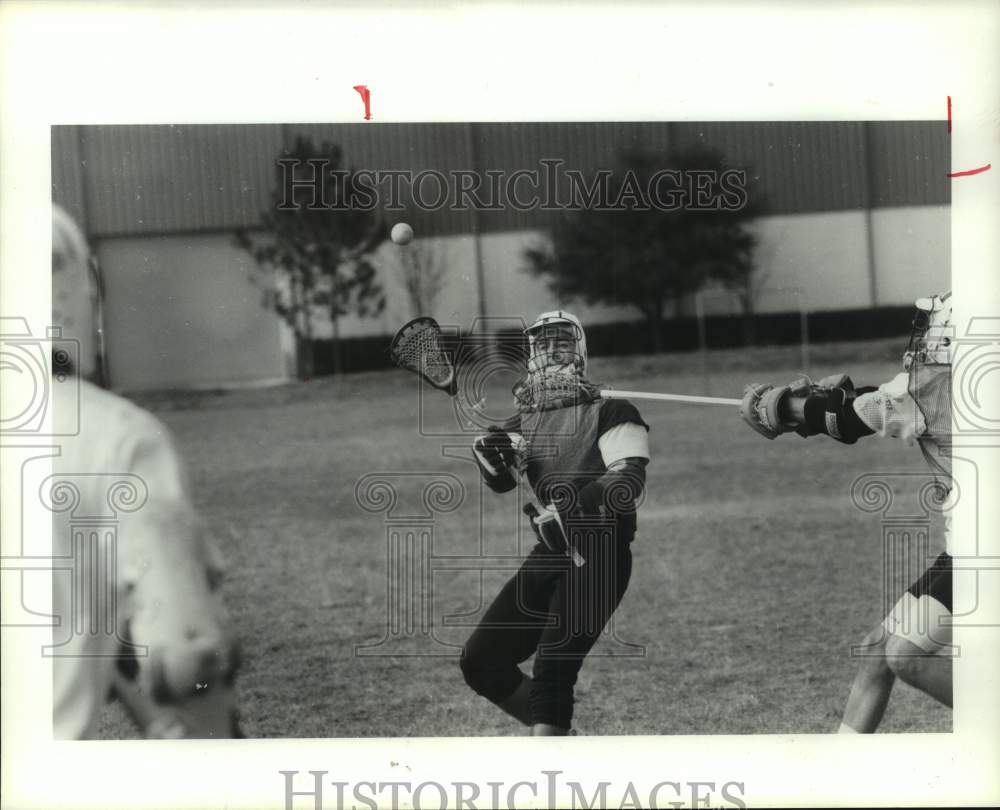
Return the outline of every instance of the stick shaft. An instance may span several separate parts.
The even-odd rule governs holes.
[[[657,393],[630,391],[611,390],[600,390],[600,396],[605,399],[623,399],[652,400],[701,404],[733,406],[737,406],[741,403],[740,399]]]

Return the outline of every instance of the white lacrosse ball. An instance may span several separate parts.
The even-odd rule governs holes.
[[[393,242],[399,245],[405,245],[411,242],[414,236],[413,228],[407,223],[401,222],[394,225],[390,235]]]

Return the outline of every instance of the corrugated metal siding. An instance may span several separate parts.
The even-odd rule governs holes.
[[[580,169],[588,180],[599,169],[614,169],[623,153],[633,149],[666,156],[672,149],[701,143],[721,150],[729,166],[748,169],[771,214],[863,209],[870,199],[875,206],[949,204],[949,142],[942,122],[737,122],[733,123],[583,122],[579,123],[379,124],[58,127],[53,129],[53,197],[75,212],[85,212],[91,236],[226,229],[256,224],[276,185],[276,157],[300,135],[341,144],[347,165],[354,168],[454,171],[540,169],[542,158],[563,159],[563,169]],[[473,212],[452,210],[420,211],[405,199],[406,210],[389,218],[408,219],[424,235],[471,231]],[[520,212],[507,207],[501,211],[482,211],[477,216],[482,231],[546,228],[558,214],[539,210]],[[559,194],[568,197],[568,184],[563,177]],[[426,192],[434,192],[434,181],[427,181]]]
[[[351,169],[386,170],[407,170],[415,174],[427,170],[436,170],[446,174],[451,171],[470,169],[471,161],[468,125],[433,123],[374,124],[289,125],[286,129],[286,137],[289,144],[299,136],[311,138],[317,145],[326,140],[342,146],[345,163]],[[423,211],[413,204],[406,184],[401,184],[401,201],[406,210],[387,215],[390,220],[407,220],[421,235],[432,235],[471,231],[473,222],[471,212],[450,210],[450,205],[434,211]],[[422,183],[422,195],[432,201],[438,194],[437,181],[429,178]],[[388,180],[382,187],[385,194],[389,193]]]
[[[662,152],[668,140],[668,125],[660,123],[592,122],[588,123],[540,122],[536,123],[476,123],[477,149],[482,171],[496,170],[505,172],[507,176],[524,169],[539,172],[540,182],[545,183],[542,159],[563,160],[557,184],[557,200],[570,200],[571,184],[563,172],[573,170],[581,172],[585,183],[590,184],[599,170],[614,170],[628,151]],[[482,212],[481,219],[484,231],[542,228],[549,226],[560,216],[559,212],[536,209],[522,212],[505,205],[504,210]],[[527,180],[517,184],[517,192],[525,199],[532,189]]]
[[[52,126],[51,131],[51,145],[52,157],[51,176],[53,200],[61,205],[87,231],[89,231],[84,193],[84,175],[86,170],[79,147],[78,128],[71,126]]]
[[[87,162],[86,189],[92,234],[99,236],[226,229],[254,222],[268,202],[274,180],[274,159],[281,147],[282,133],[278,125],[246,125],[202,126],[99,126],[82,128],[83,155]]]
[[[950,142],[946,123],[938,122],[895,122],[891,124],[865,124],[868,130],[873,179],[872,198],[873,207],[887,207],[911,205],[950,205],[951,180],[946,176],[950,170]]]
[[[777,214],[860,208],[864,206],[866,187],[863,156],[864,142],[862,125],[854,122],[790,122],[688,123],[675,124],[677,144],[680,148],[697,143],[718,148],[732,167],[746,169],[750,178],[757,180],[769,212]]]

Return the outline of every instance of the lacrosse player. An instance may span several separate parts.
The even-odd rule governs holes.
[[[192,507],[182,465],[167,429],[150,414],[87,380],[95,373],[98,331],[94,325],[96,291],[88,246],[77,224],[57,206],[53,210],[52,277],[53,319],[63,338],[78,341],[77,366],[56,360],[57,372],[75,375],[75,380],[55,386],[54,419],[57,434],[68,434],[54,462],[53,502],[57,487],[72,487],[76,501],[72,510],[56,511],[53,522],[53,557],[74,560],[74,570],[53,572],[53,607],[57,622],[53,662],[55,739],[94,738],[103,705],[114,692],[148,738],[239,736],[233,685],[237,657],[218,589],[220,574],[218,559]],[[90,543],[101,543],[75,555],[71,512],[86,516],[106,515],[116,496],[109,489],[116,479],[125,483],[125,499],[129,482],[141,482],[147,499],[133,511],[118,510],[117,540],[91,533]]]
[[[792,430],[804,437],[826,434],[848,445],[869,434],[918,443],[928,464],[943,489],[951,492],[950,332],[952,308],[951,293],[918,300],[912,333],[903,360],[904,371],[879,387],[855,388],[847,375],[830,376],[815,384],[802,379],[781,388],[766,384],[748,385],[740,409],[744,421],[769,439]],[[838,730],[842,733],[874,733],[882,718],[896,677],[951,707],[952,703],[952,673],[951,660],[952,562],[950,554],[950,518],[946,518],[946,549],[906,591],[880,625],[864,638],[864,653]]]
[[[587,355],[585,335],[579,320],[566,311],[545,312],[526,330],[529,352],[526,377],[515,389],[519,412],[501,428],[493,427],[472,446],[485,484],[497,494],[516,490],[518,477],[523,474],[543,508],[526,508],[537,543],[514,576],[505,584],[464,647],[460,665],[468,686],[530,728],[533,735],[565,735],[571,732],[574,704],[574,686],[584,660],[618,606],[629,584],[632,566],[631,543],[636,531],[636,501],[642,496],[649,457],[648,428],[635,407],[625,400],[602,400],[593,396],[597,388],[586,379]],[[535,654],[531,678],[523,673],[519,665]]]

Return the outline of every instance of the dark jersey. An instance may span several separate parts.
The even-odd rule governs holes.
[[[600,437],[609,430],[623,423],[635,423],[649,430],[635,406],[626,400],[604,399],[550,410],[532,411],[517,415],[504,424],[503,429],[508,432],[520,434],[526,442],[525,461],[525,472],[531,487],[542,504],[551,503],[553,490],[568,485],[577,490],[604,473],[606,469],[598,443]]]

